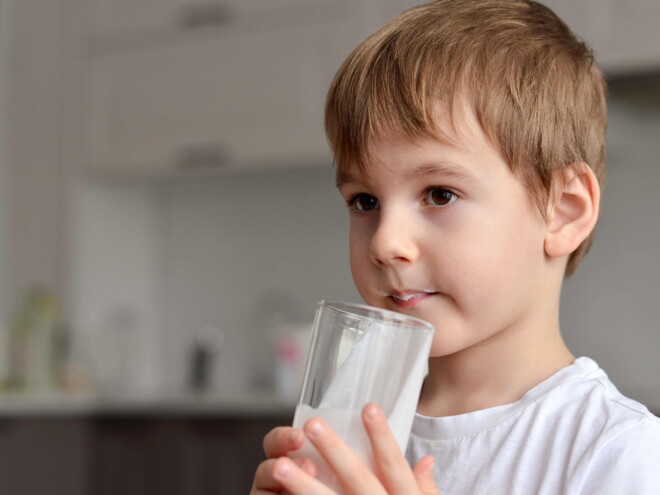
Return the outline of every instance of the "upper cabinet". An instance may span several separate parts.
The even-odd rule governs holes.
[[[192,8],[199,3],[188,0],[138,0],[134,1],[116,0],[93,0],[92,23],[93,21],[92,31],[98,35],[110,35],[130,31],[138,31],[143,33],[148,30],[168,29],[174,27],[181,19],[188,8]]]
[[[553,9],[579,36],[586,40],[593,49],[599,64],[608,75],[615,76],[652,71],[657,71],[660,66],[660,30],[657,26],[660,19],[660,2],[653,0],[546,0],[542,1]]]
[[[597,18],[594,22],[594,41],[597,57],[600,56],[603,68],[613,76],[657,70],[660,66],[660,30],[657,26],[660,22],[660,3],[656,0],[602,0],[598,2],[591,0],[591,13]]]
[[[88,50],[91,67],[90,102],[88,115],[92,169],[106,175],[137,176],[179,173],[183,170],[244,169],[278,166],[328,164],[331,158],[323,130],[323,108],[326,92],[336,70],[357,42],[398,12],[419,3],[415,0],[95,0],[91,7]],[[660,67],[660,29],[655,29],[655,21],[660,18],[660,2],[653,0],[546,0],[573,29],[594,47],[599,61],[610,76]]]
[[[291,26],[316,22],[325,22],[332,19],[345,17],[351,5],[361,2],[346,0],[157,0],[93,0],[92,21],[92,31],[96,37],[131,36],[144,42],[160,34],[187,31],[203,28],[216,28],[221,27],[225,30],[242,30],[251,26],[257,29]]]
[[[363,11],[355,7],[359,2],[316,0],[236,0],[219,3],[195,3],[188,0],[146,1],[97,0],[91,42],[91,159],[94,170],[105,175],[135,176],[169,174],[183,170],[270,167],[268,166],[330,164],[331,158],[323,129],[323,106],[329,83],[341,62],[363,35]]]

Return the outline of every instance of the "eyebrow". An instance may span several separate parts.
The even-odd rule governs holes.
[[[343,185],[349,183],[356,183],[357,179],[351,174],[346,172],[336,173],[336,187],[339,188]]]
[[[464,181],[475,182],[479,182],[477,176],[465,167],[452,162],[441,161],[437,162],[431,162],[425,163],[414,169],[407,175],[418,177],[425,177],[435,175],[440,175]]]
[[[463,181],[478,183],[479,179],[470,171],[464,167],[452,162],[440,161],[435,162],[426,162],[410,171],[407,175],[412,177],[421,178],[436,175],[440,175]],[[355,183],[360,181],[355,176],[347,172],[337,173],[336,180],[336,185],[338,188],[347,183]]]

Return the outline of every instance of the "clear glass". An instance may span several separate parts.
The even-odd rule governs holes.
[[[311,345],[300,400],[296,408],[293,426],[300,429],[311,417],[322,417],[370,466],[372,454],[361,419],[361,411],[366,404],[374,402],[380,405],[401,448],[405,450],[422,384],[427,368],[427,362],[434,330],[430,323],[406,315],[360,304],[320,301],[315,318]],[[340,485],[317,453],[307,441],[304,448],[290,454],[293,458],[308,457],[316,462],[319,480],[341,493]]]

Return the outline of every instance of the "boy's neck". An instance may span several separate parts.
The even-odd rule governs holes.
[[[426,416],[437,417],[457,415],[516,402],[529,390],[563,368],[573,363],[575,359],[563,341],[557,324],[555,329],[543,331],[525,331],[523,336],[517,335],[494,342],[487,342],[447,356],[431,358],[429,362],[429,374],[425,382],[418,407],[418,412]]]

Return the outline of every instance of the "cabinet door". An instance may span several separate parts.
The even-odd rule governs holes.
[[[0,418],[0,493],[15,495],[50,494],[87,495],[87,472],[91,455],[91,433],[89,424],[83,419],[69,419],[32,418],[28,419],[8,418]]]
[[[184,31],[199,28],[218,27],[244,29],[247,25],[262,28],[267,25],[276,25],[280,27],[299,25],[301,21],[306,23],[326,21],[338,15],[342,15],[355,0],[165,0],[94,0],[92,22],[92,34],[104,37],[133,35],[145,42],[151,37],[165,32]]]
[[[329,163],[330,157],[323,130],[323,106],[327,88],[334,73],[359,36],[355,19],[321,25],[276,31],[198,39],[155,48],[100,56],[93,60],[92,101],[92,160],[95,170],[135,174],[165,173],[186,168],[216,166],[245,168],[283,164]]]
[[[90,493],[96,495],[142,495],[147,494],[170,495],[226,495],[248,493],[258,464],[263,460],[262,443],[263,436],[275,426],[291,423],[288,418],[257,419],[226,418],[210,419],[104,419],[96,422],[94,455],[90,479]]]
[[[660,31],[657,26],[660,15],[660,3],[656,0],[545,0],[544,2],[560,16],[578,36],[586,40],[594,51],[597,61],[604,71],[611,75],[634,72],[641,72],[655,69],[660,63]]]
[[[591,16],[597,19],[595,43],[596,54],[603,68],[612,75],[626,73],[631,73],[657,70],[660,65],[660,30],[658,26],[660,19],[660,3],[656,0],[601,0],[597,2],[592,0],[590,4],[591,8]]]
[[[95,420],[94,433],[94,449],[90,475],[90,494],[99,495],[141,495],[145,494],[178,495],[185,493],[182,488],[183,479],[181,469],[185,453],[181,448],[186,435],[186,424],[181,420],[169,420],[126,418]],[[202,490],[195,493],[209,493]]]
[[[180,447],[184,453],[181,474],[181,495],[194,494],[206,495],[225,494],[245,494],[249,492],[258,466],[265,458],[262,445],[264,435],[274,427],[291,424],[291,417],[283,419],[255,419],[224,418],[220,420],[197,420],[188,424],[188,432],[185,443]]]
[[[139,0],[135,1],[117,0],[94,0],[93,5],[92,32],[99,34],[104,34],[124,32],[128,30],[138,30],[143,31],[156,28],[161,28],[173,24],[182,10],[193,4],[194,0]]]

